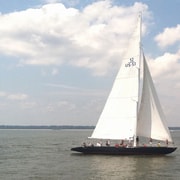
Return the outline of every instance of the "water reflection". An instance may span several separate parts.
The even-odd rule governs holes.
[[[169,167],[170,163],[173,163],[173,156],[120,156],[98,156],[94,155],[88,158],[90,160],[91,164],[91,169],[93,173],[89,177],[89,179],[115,180],[117,179],[121,180],[126,180],[126,179],[130,180],[151,179],[156,179],[161,176],[162,178],[165,174],[166,175],[168,176],[168,172],[163,171]]]

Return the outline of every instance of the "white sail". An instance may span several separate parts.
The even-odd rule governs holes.
[[[129,45],[128,50],[123,61],[120,69],[115,80],[111,91],[95,129],[92,134],[90,138],[103,139],[130,139],[134,138],[134,146],[136,146],[136,136],[141,136],[159,140],[167,140],[172,142],[171,136],[167,126],[165,122],[165,118],[156,93],[150,73],[144,56],[141,49],[141,17],[139,17],[139,22],[137,27],[133,35]],[[140,76],[142,73],[142,81],[140,81]],[[141,64],[141,59],[143,60]],[[142,86],[139,84],[142,83]]]
[[[142,100],[140,105],[140,109],[138,117],[137,130],[137,135],[147,137],[154,139],[166,141],[165,140],[172,142],[172,139],[167,125],[166,124],[165,117],[160,104],[154,85],[148,68],[145,57],[143,56],[144,71],[143,82]]]
[[[130,42],[129,47],[116,78],[111,91],[101,115],[94,131],[91,138],[106,139],[127,139],[131,138],[135,135],[136,131],[137,113],[137,105],[139,90],[139,75],[140,47],[140,16],[138,26],[135,31]]]

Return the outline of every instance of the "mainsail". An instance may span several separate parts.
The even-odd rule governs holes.
[[[159,140],[165,140],[172,141],[172,139],[165,121],[164,115],[156,93],[150,73],[144,56],[141,47],[141,16],[139,16],[139,20],[138,25],[130,41],[129,47],[115,80],[111,91],[95,129],[92,134],[91,138],[102,139],[131,139],[137,136],[142,136]],[[140,79],[140,74],[143,74],[142,81]],[[141,81],[144,85],[140,86]]]
[[[120,69],[115,80],[110,94],[105,105],[101,115],[94,131],[91,138],[104,139],[126,139],[133,138],[136,133],[137,111],[139,91],[139,77],[140,55],[140,33],[141,19],[139,16],[139,22],[129,44],[128,50],[123,61]]]

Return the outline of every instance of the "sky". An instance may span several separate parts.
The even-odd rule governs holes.
[[[103,1],[87,0],[14,0],[8,1],[4,0],[0,0],[0,108],[0,125],[96,125],[97,122],[118,70],[129,39],[135,27],[138,13],[141,11],[143,16],[143,28],[142,41],[143,47],[156,88],[169,126],[180,126],[179,112],[180,102],[180,13],[180,0],[144,0],[140,1],[128,0],[107,0]]]

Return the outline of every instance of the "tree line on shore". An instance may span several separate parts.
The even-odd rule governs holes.
[[[83,126],[67,125],[48,125],[50,126],[46,125],[48,126],[44,125],[37,125],[39,126],[35,125],[0,125],[0,129],[52,129],[56,130],[61,129],[93,129],[96,127],[94,126]]]
[[[0,125],[0,129],[50,129],[54,130],[69,129],[93,129],[96,127],[94,126],[88,126],[72,125]],[[180,130],[180,127],[169,127],[170,130]]]

